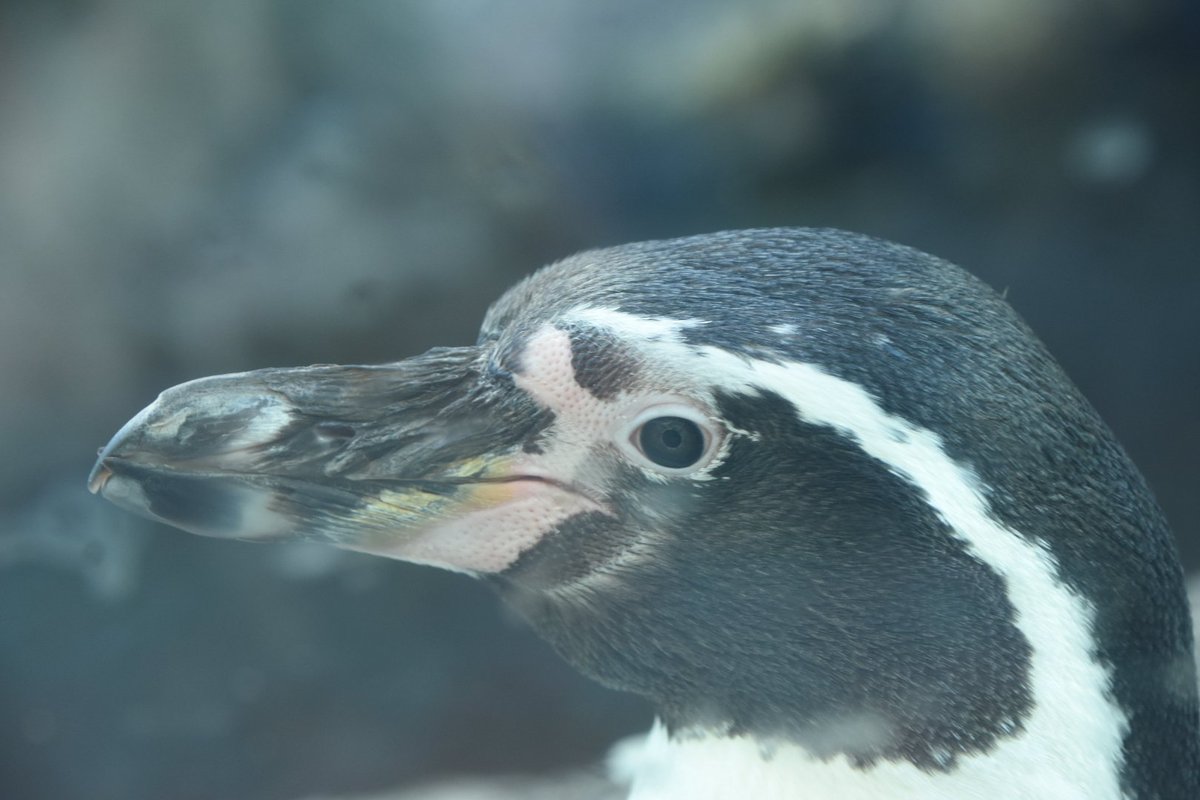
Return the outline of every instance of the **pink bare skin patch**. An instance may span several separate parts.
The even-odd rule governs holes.
[[[629,376],[626,382],[629,388],[603,400],[578,382],[572,362],[571,338],[568,332],[546,324],[531,337],[521,357],[521,367],[515,376],[516,384],[555,415],[554,436],[544,444],[546,452],[531,465],[542,475],[549,475],[568,485],[593,486],[602,494],[606,475],[596,473],[602,471],[606,456],[628,459],[633,449],[630,444],[634,424],[649,408],[686,407],[702,418],[714,417],[710,399],[662,367],[655,371],[655,383],[660,387],[666,386],[675,391],[651,390],[642,386],[636,374]]]
[[[472,574],[501,572],[513,564],[519,556],[565,520],[577,514],[600,510],[599,505],[584,497],[542,480],[531,479],[491,484],[479,484],[468,490],[471,494],[462,511],[448,520],[429,526],[401,544],[390,546],[362,546],[353,548],[365,552]]]
[[[521,357],[522,367],[515,377],[516,385],[555,414],[554,436],[542,458],[538,459],[542,474],[551,474],[570,483],[579,477],[580,468],[595,446],[608,444],[622,424],[630,421],[635,413],[625,395],[609,400],[602,400],[578,383],[572,363],[572,348],[569,333],[547,324],[531,337]]]

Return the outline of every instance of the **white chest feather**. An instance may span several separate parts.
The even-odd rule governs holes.
[[[1096,782],[1080,782],[1073,768],[1063,769],[1063,758],[1089,760],[1095,756],[1085,752],[1032,754],[1016,740],[981,756],[962,758],[950,772],[926,772],[909,763],[885,762],[866,769],[855,768],[841,757],[821,762],[793,745],[767,747],[748,737],[711,737],[672,741],[658,723],[644,740],[629,740],[615,747],[609,759],[614,779],[631,786],[630,800],[855,800],[1036,800],[1094,800],[1097,788]]]

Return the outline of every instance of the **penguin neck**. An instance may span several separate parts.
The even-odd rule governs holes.
[[[654,701],[662,720],[648,738],[643,752],[621,771],[632,780],[635,800],[754,798],[943,798],[1016,796],[1119,800],[1124,796],[1121,776],[1128,717],[1105,697],[1112,673],[1092,657],[1090,640],[1064,632],[1060,646],[1030,627],[1034,640],[1044,645],[1033,650],[1023,676],[1037,701],[1026,705],[1024,697],[992,698],[995,706],[1022,710],[1008,725],[981,717],[990,732],[984,739],[961,718],[957,729],[965,741],[978,741],[977,746],[950,749],[941,733],[905,742],[905,747],[870,746],[875,721],[882,732],[910,730],[932,733],[913,721],[910,701],[883,710],[876,696],[855,699],[819,681],[813,669],[822,663],[808,658],[792,663],[772,652],[755,659],[705,646],[709,630],[742,632],[768,620],[744,612],[732,616],[743,624],[728,627],[712,613],[704,631],[681,624],[677,631],[663,628],[664,620],[697,618],[665,607],[676,593],[638,594],[637,587],[666,585],[675,571],[662,564],[663,574],[607,595],[629,600],[610,610],[593,592],[588,603],[543,603],[531,615],[544,635],[581,669],[613,687],[639,692]],[[1080,619],[1080,633],[1090,630],[1088,609],[1068,605],[1065,619]],[[1064,588],[1045,592],[1043,604],[1077,602]],[[885,664],[873,661],[859,673],[864,681],[877,679]],[[607,629],[639,622],[639,609],[649,609],[646,627]],[[689,644],[704,651],[688,650],[674,658],[672,646]],[[996,649],[966,648],[963,653],[979,651],[1000,660]],[[963,694],[986,695],[978,686],[966,685]],[[1005,685],[994,681],[982,685],[1000,692]],[[785,635],[768,640],[791,642]],[[939,658],[933,665],[951,667]]]

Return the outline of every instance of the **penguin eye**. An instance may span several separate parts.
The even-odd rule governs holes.
[[[628,459],[637,465],[670,476],[680,477],[693,474],[709,467],[723,439],[723,427],[712,415],[692,402],[673,399],[642,407],[641,411],[628,417],[628,422],[615,431],[615,442]]]
[[[638,450],[651,461],[660,466],[670,469],[681,469],[689,467],[698,462],[704,454],[706,442],[705,434],[698,425],[691,420],[674,416],[663,416],[650,419],[641,425],[636,432]]]

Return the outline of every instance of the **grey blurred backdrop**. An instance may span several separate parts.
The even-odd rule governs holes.
[[[287,0],[5,0],[0,3],[0,528],[0,797],[35,799],[282,798],[377,789],[458,773],[546,771],[592,762],[614,738],[649,725],[645,706],[579,679],[476,584],[431,570],[323,550],[205,541],[136,520],[85,494],[84,479],[97,447],[163,387],[200,375],[274,365],[390,361],[438,344],[469,343],[487,302],[536,265],[586,247],[755,225],[835,225],[898,240],[962,263],[1002,291],[1043,337],[1144,469],[1177,532],[1189,569],[1200,569],[1200,45],[1200,4],[1188,0],[888,0],[405,2]]]

